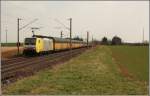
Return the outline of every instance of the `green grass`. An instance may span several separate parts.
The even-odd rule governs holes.
[[[1,46],[7,46],[8,47],[17,46],[16,43],[1,43]],[[23,44],[22,42],[20,46],[24,45]]]
[[[148,46],[112,46],[110,47],[112,51],[112,53],[114,58],[116,59],[117,63],[121,64],[128,69],[129,72],[136,77],[136,79],[148,81],[149,79],[149,51]]]
[[[141,81],[137,80],[129,80],[121,74],[117,65],[113,59],[112,57],[111,50],[106,46],[99,46],[91,50],[89,50],[81,55],[72,59],[66,63],[58,65],[51,69],[49,69],[39,72],[35,75],[27,78],[22,79],[15,83],[8,86],[4,89],[2,90],[3,94],[9,94],[13,95],[22,94],[42,94],[46,95],[51,94],[63,95],[70,94],[90,95],[109,94],[116,94],[120,95],[133,94],[148,94],[148,89],[147,84]]]

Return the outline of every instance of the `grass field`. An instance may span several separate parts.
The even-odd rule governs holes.
[[[111,48],[113,55],[114,59],[115,58],[117,62],[118,63],[122,65],[128,69],[128,70],[136,79],[148,81],[149,79],[148,75],[149,77],[149,51],[148,46],[112,46],[109,48]]]
[[[3,94],[14,94],[12,95],[19,94],[42,94],[46,95],[51,94],[56,94],[60,95],[73,94],[87,95],[112,94],[122,95],[131,94],[148,94],[148,84],[147,82],[142,80],[147,80],[147,75],[144,76],[145,79],[141,80],[137,78],[138,79],[129,79],[120,72],[120,69],[116,60],[121,61],[125,63],[123,60],[117,59],[118,57],[114,57],[115,55],[122,54],[120,51],[116,51],[115,47],[101,46],[96,47],[96,48],[89,50],[81,55],[72,59],[69,61],[63,64],[58,65],[51,69],[47,69],[43,71],[37,73],[36,75],[22,79],[15,83],[8,86],[4,89],[2,90]],[[131,51],[130,54],[134,55],[129,57],[131,58],[135,55],[133,54],[139,55],[142,53],[138,53]],[[137,69],[133,67],[129,66],[127,67],[130,71],[130,68],[136,71],[138,71],[138,67]],[[123,47],[116,47],[116,48],[124,51]],[[148,62],[143,61],[142,63],[143,65],[144,66],[148,66],[144,63]],[[131,66],[135,66],[137,67],[138,66],[134,64]],[[135,72],[131,73],[134,74],[138,74]],[[147,67],[142,67],[144,68],[142,69],[146,68],[147,71]],[[121,57],[119,55],[119,58],[123,58]],[[137,47],[137,51],[139,51],[138,49]],[[125,58],[128,58],[128,54],[127,57]],[[147,60],[147,56],[146,59],[144,60]],[[145,51],[145,49],[142,50]],[[122,52],[125,53],[127,52]],[[145,73],[144,71],[143,74]],[[139,76],[141,75],[136,75]]]

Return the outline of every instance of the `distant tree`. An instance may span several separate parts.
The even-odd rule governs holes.
[[[83,38],[81,38],[78,36],[77,36],[72,39],[75,40],[83,41]]]
[[[108,44],[108,40],[107,37],[103,37],[101,43],[104,44]]]
[[[112,39],[112,45],[120,45],[122,42],[121,38],[117,36],[114,36]]]

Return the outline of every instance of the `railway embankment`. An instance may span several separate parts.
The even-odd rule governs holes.
[[[68,94],[78,94],[82,95],[84,94],[89,95],[110,94],[117,94],[121,95],[130,94],[148,94],[148,85],[138,79],[130,79],[123,75],[121,71],[114,58],[112,55],[112,50],[107,46],[98,46],[94,48],[89,50],[88,50],[84,53],[76,57],[69,60],[69,61],[59,65],[57,65],[52,68],[48,68],[45,70],[39,72],[34,75],[20,80],[12,84],[11,84],[4,89],[2,90],[3,94],[9,94],[13,95],[22,94],[40,94],[44,95],[57,94],[63,95]]]

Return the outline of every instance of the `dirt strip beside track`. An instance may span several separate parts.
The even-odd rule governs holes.
[[[17,53],[17,47],[1,47],[1,58],[2,60],[6,60],[10,58],[16,57]],[[23,47],[18,48],[20,49],[20,53],[22,53]]]

